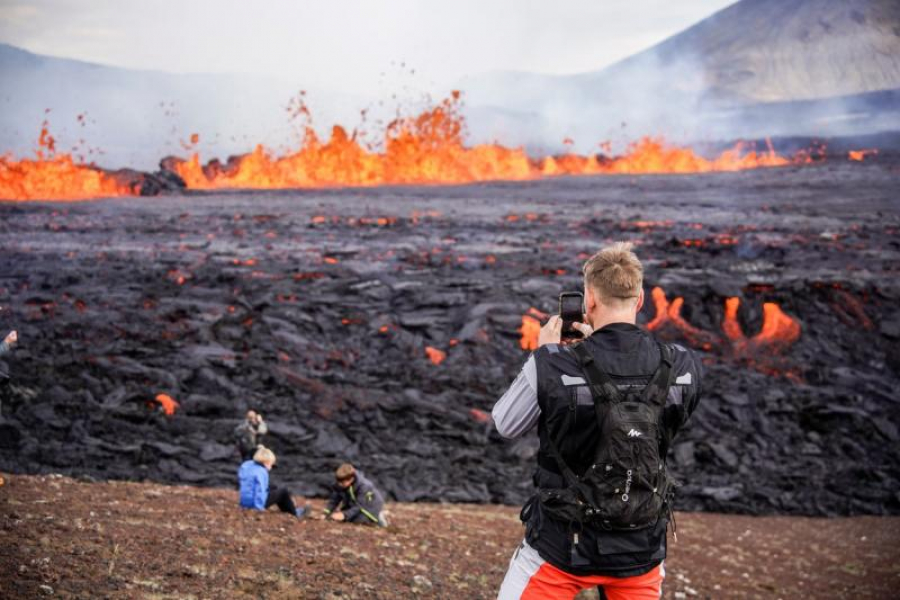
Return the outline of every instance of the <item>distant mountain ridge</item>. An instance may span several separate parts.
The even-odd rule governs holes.
[[[724,9],[645,52],[625,60],[596,75],[600,79],[652,56],[664,66],[688,56],[702,62],[709,96],[746,103],[799,101],[851,95],[900,88],[900,2],[892,0],[743,0]],[[587,83],[596,76],[586,76]]]
[[[645,133],[662,132],[672,136],[747,134],[741,130],[741,108],[760,114],[762,104],[780,103],[771,133],[791,134],[798,133],[844,134],[877,130],[884,127],[900,127],[896,105],[871,113],[872,101],[864,101],[869,119],[852,118],[835,130],[842,113],[854,114],[855,95],[871,99],[873,94],[900,89],[900,1],[883,0],[741,0],[653,47],[596,72],[567,76],[555,76],[506,72],[468,78],[461,83],[482,127],[490,125],[492,109],[502,124],[509,114],[529,110],[540,118],[511,125],[508,132],[541,130],[541,138],[598,136],[594,140],[618,136],[624,121],[633,136],[635,127]],[[813,123],[804,117],[809,102],[827,101],[831,112]],[[784,119],[786,103],[805,103],[795,119]],[[732,126],[721,119],[723,111],[736,117]]]

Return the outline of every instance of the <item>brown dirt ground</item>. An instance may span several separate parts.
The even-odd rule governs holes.
[[[236,491],[126,482],[88,483],[58,476],[5,476],[0,491],[0,598],[283,598],[494,598],[509,559],[523,532],[514,507],[465,505],[389,504],[392,527],[379,529],[314,520],[300,521],[278,512],[245,512],[236,507]],[[671,543],[663,598],[896,598],[900,580],[900,518],[869,517],[825,519],[681,513],[677,515],[678,541]],[[310,500],[314,508],[322,508],[322,500]]]

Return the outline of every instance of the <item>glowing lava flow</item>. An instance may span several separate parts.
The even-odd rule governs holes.
[[[172,416],[180,405],[177,401],[167,394],[161,393],[155,397],[155,401],[162,407],[164,413],[168,416]]]
[[[765,350],[775,353],[781,352],[798,340],[801,332],[799,323],[783,312],[777,304],[769,302],[763,304],[763,323],[759,333],[747,339],[737,318],[741,300],[735,296],[725,299],[725,312],[721,328],[725,338],[730,344],[734,355],[744,355],[748,353],[755,353]],[[656,286],[650,293],[656,309],[655,317],[645,325],[648,330],[656,331],[669,324],[692,344],[708,350],[721,341],[720,337],[690,325],[680,314],[684,298],[678,297],[670,303],[662,289]]]
[[[654,319],[646,324],[646,328],[651,331],[657,330],[668,324],[672,325],[694,344],[706,349],[710,349],[714,340],[714,336],[691,325],[681,315],[681,311],[684,301],[682,297],[677,297],[670,303],[661,287],[656,287],[650,292],[656,311]]]
[[[801,153],[790,159],[778,155],[770,145],[762,153],[740,144],[710,160],[688,148],[672,146],[661,138],[645,137],[630,145],[622,156],[567,154],[532,159],[522,148],[509,148],[498,143],[469,146],[464,145],[465,120],[461,112],[460,96],[458,92],[417,116],[395,119],[381,134],[380,150],[374,150],[360,142],[357,135],[336,124],[328,141],[321,140],[307,120],[303,145],[297,150],[278,157],[260,145],[247,154],[233,157],[224,164],[214,159],[204,166],[196,152],[189,159],[165,158],[162,167],[179,175],[190,189],[247,188],[251,189],[312,188],[398,184],[455,184],[496,180],[529,180],[562,175],[696,173],[750,169],[808,162],[808,156]],[[38,152],[37,160],[0,159],[0,198],[25,199],[76,199],[137,193],[98,168],[74,163],[70,155],[53,153],[53,138],[47,134],[45,125],[38,145],[49,153]],[[309,111],[302,103],[298,113],[309,119]],[[192,134],[190,148],[200,139]]]
[[[878,149],[862,149],[860,150],[850,150],[848,153],[848,159],[852,161],[864,161],[867,156],[874,156],[878,154]]]
[[[55,139],[50,136],[46,122],[42,126],[36,159],[16,160],[10,157],[0,157],[0,199],[20,200],[41,199],[64,200],[81,200],[99,197],[130,195],[133,191],[100,170],[86,165],[76,163],[70,154],[55,154]]]
[[[431,362],[435,365],[440,365],[446,358],[446,352],[436,348],[430,346],[426,346],[425,350],[427,356]]]
[[[726,299],[726,310],[722,328],[728,338],[738,351],[755,350],[765,347],[777,352],[786,348],[791,345],[799,339],[801,331],[799,323],[784,313],[777,304],[769,302],[763,304],[763,324],[759,333],[748,340],[745,336],[737,319],[737,312],[740,302],[739,298],[734,297]]]
[[[306,127],[306,142],[298,151],[276,158],[259,145],[249,154],[234,159],[224,166],[215,161],[203,167],[196,153],[187,161],[172,160],[171,166],[193,189],[238,188],[286,188],[383,185],[388,184],[446,184],[493,180],[525,180],[558,175],[681,173],[728,171],[790,164],[790,160],[780,156],[771,147],[765,152],[745,151],[740,144],[712,159],[703,158],[690,149],[674,147],[659,138],[644,138],[630,146],[624,156],[612,158],[571,154],[532,160],[521,148],[510,148],[497,144],[485,144],[466,147],[463,143],[464,119],[460,111],[459,94],[455,94],[415,117],[395,120],[384,132],[383,152],[374,152],[363,147],[341,126],[333,126],[331,138],[325,143],[320,140],[311,127]]]
[[[548,315],[533,307],[530,307],[526,314],[522,316],[522,323],[519,329],[521,335],[520,344],[521,349],[531,351],[538,349],[538,339],[541,327],[541,320],[546,319]]]

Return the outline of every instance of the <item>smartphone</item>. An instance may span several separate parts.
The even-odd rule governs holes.
[[[559,295],[559,314],[563,322],[561,337],[564,340],[582,339],[583,335],[580,331],[572,327],[572,322],[582,322],[584,318],[583,294],[580,292],[564,292]]]

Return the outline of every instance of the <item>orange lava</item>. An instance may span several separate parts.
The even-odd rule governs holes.
[[[737,319],[740,303],[740,299],[736,297],[731,297],[726,299],[725,304],[725,313],[722,325],[722,329],[728,339],[734,342],[737,342],[744,339],[744,334],[741,326]]]
[[[670,303],[667,299],[664,291],[659,287],[654,287],[651,292],[651,297],[656,310],[654,318],[646,324],[646,328],[651,331],[657,330],[668,324],[680,331],[688,340],[706,349],[711,348],[713,339],[712,335],[691,325],[681,315],[681,311],[684,301],[683,297],[677,297]]]
[[[0,156],[0,199],[17,200],[83,200],[101,197],[131,195],[132,191],[128,186],[124,186],[101,171],[87,166],[76,164],[70,155],[65,154],[42,160],[18,160]]]
[[[763,324],[760,332],[750,340],[754,345],[759,346],[765,345],[772,348],[785,348],[799,339],[801,330],[799,323],[791,317],[785,314],[776,303],[763,303]]]
[[[878,149],[863,149],[859,150],[849,150],[848,155],[849,160],[854,161],[863,161],[868,156],[872,156],[878,153]]]
[[[522,324],[518,331],[521,333],[520,346],[523,350],[532,351],[538,349],[538,339],[541,326],[541,320],[548,318],[547,314],[531,306],[526,314],[522,316]]]
[[[631,144],[621,156],[566,154],[533,158],[521,148],[510,148],[497,143],[468,146],[464,144],[465,120],[461,111],[461,95],[457,92],[416,116],[394,119],[381,134],[377,150],[361,142],[358,134],[336,124],[327,141],[320,139],[308,120],[301,148],[278,156],[259,144],[248,154],[231,159],[224,165],[216,161],[203,165],[197,152],[186,160],[174,159],[168,165],[182,177],[190,189],[248,188],[252,189],[315,188],[401,184],[456,184],[496,180],[528,180],[565,175],[692,173],[741,170],[809,162],[809,153],[799,153],[790,159],[777,154],[770,143],[762,152],[741,143],[713,158],[703,157],[690,148],[673,146],[660,137],[645,137]],[[69,154],[55,154],[55,142],[44,126],[40,139],[37,159],[17,161],[11,158],[0,158],[0,198],[23,199],[79,199],[137,193],[97,168],[75,163]],[[301,100],[296,113],[309,119],[309,112]],[[201,137],[192,133],[187,148],[193,148]],[[313,216],[313,224],[325,223],[325,217]],[[372,223],[383,227],[392,223],[374,219]],[[872,151],[851,151],[851,160],[858,154]],[[610,144],[601,145],[608,153]],[[538,215],[525,215],[531,221]]]
[[[87,165],[76,163],[70,154],[55,152],[55,139],[49,134],[47,122],[43,122],[35,159],[17,160],[8,156],[0,157],[0,199],[21,201],[34,199],[61,200],[82,200],[101,197],[129,195],[135,193],[129,187],[121,184],[112,177],[100,170]]]
[[[429,359],[434,365],[438,365],[442,363],[446,358],[446,352],[430,346],[426,346],[425,351]]]
[[[752,350],[757,351],[762,348],[766,348],[774,352],[782,351],[799,339],[801,330],[799,323],[794,319],[784,313],[776,303],[768,302],[763,304],[763,322],[760,332],[748,340],[745,336],[741,326],[737,319],[737,312],[741,301],[736,297],[726,299],[725,315],[722,327],[723,331],[738,351]]]
[[[155,398],[156,402],[158,402],[167,416],[172,416],[180,405],[179,403],[170,396],[161,392]]]
[[[740,300],[737,296],[725,299],[725,314],[721,325],[722,333],[736,354],[742,355],[748,352],[757,353],[764,349],[773,353],[779,353],[798,340],[800,335],[800,326],[797,321],[783,312],[777,304],[769,302],[763,304],[763,324],[759,333],[748,339],[745,335],[738,319]],[[655,317],[645,325],[649,331],[656,331],[670,324],[691,343],[704,349],[708,350],[721,341],[721,337],[690,325],[680,314],[684,298],[677,297],[670,303],[667,299],[665,293],[659,286],[651,290],[651,297],[656,309]]]
[[[472,408],[468,411],[473,420],[480,423],[486,423],[490,422],[492,418],[490,414],[482,410],[476,408]]]
[[[306,141],[298,151],[276,157],[260,145],[225,169],[202,165],[198,154],[174,166],[189,188],[198,189],[233,188],[312,188],[344,186],[371,186],[389,184],[452,184],[494,180],[526,180],[559,175],[686,173],[738,170],[790,164],[790,160],[780,156],[770,147],[764,153],[746,149],[740,144],[712,159],[706,159],[690,149],[672,146],[660,138],[646,137],[631,145],[623,156],[611,158],[570,154],[533,159],[520,148],[509,148],[499,144],[463,145],[465,121],[460,111],[460,95],[455,91],[450,97],[415,117],[396,119],[383,132],[383,151],[377,152],[364,147],[340,125],[334,126],[329,140],[323,143],[310,126],[306,126]]]

